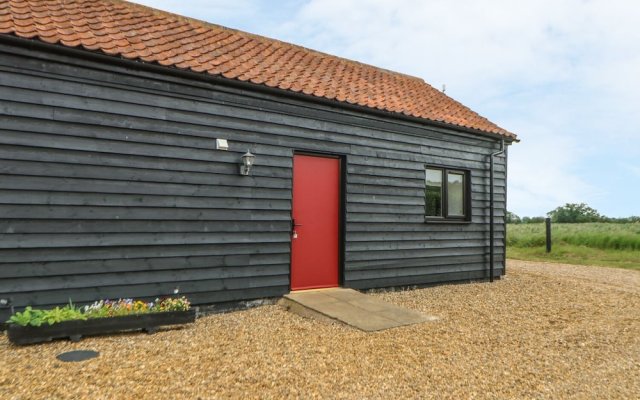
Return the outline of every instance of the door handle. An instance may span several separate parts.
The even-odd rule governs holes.
[[[297,224],[294,217],[293,219],[292,217],[291,224],[291,234],[294,239],[298,237],[297,236],[296,227],[303,226],[302,224]]]

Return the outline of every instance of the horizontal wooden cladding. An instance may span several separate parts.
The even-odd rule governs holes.
[[[92,142],[92,146],[80,146],[77,139],[67,138],[66,142],[71,142],[74,146],[63,147],[65,140],[60,140],[60,135],[48,134],[41,138],[39,134],[27,132],[0,130],[0,135],[6,135],[3,141],[15,143],[11,145],[4,145],[0,152],[0,158],[7,160],[52,162],[54,163],[91,165],[107,167],[120,167],[163,170],[168,169],[179,171],[209,173],[223,173],[236,174],[241,160],[241,155],[251,147],[251,151],[260,155],[258,165],[269,167],[291,168],[291,152],[280,156],[268,156],[252,145],[233,152],[225,152],[212,149],[204,150],[193,148],[194,152],[203,152],[202,157],[183,158],[190,152],[184,148],[180,148],[181,152],[174,152],[169,146],[163,146],[169,149],[160,152],[152,147],[141,145],[134,146],[130,143],[123,141],[122,146],[127,152],[116,153],[113,142],[97,139],[80,139],[84,141]],[[29,142],[28,137],[37,135],[38,140],[28,144],[19,144],[23,142]],[[12,139],[8,133],[22,136],[19,140]],[[135,151],[145,147],[146,151]],[[56,141],[52,142],[53,137]]]
[[[241,106],[247,107],[247,101],[239,100],[235,89],[226,88],[222,86],[215,86],[215,91],[210,90],[214,87],[210,83],[141,71],[135,71],[129,67],[110,66],[109,71],[100,63],[83,61],[81,67],[77,61],[66,56],[48,54],[38,60],[34,59],[32,55],[14,48],[1,47],[0,51],[8,51],[0,63],[5,71],[29,75],[32,79],[47,76],[54,70],[57,78],[66,82],[76,82],[94,87],[109,87],[125,89],[127,93],[147,93],[153,95],[161,93],[173,103],[180,99],[200,101],[206,99],[236,107]],[[329,107],[323,107],[287,98],[274,98],[274,96],[257,92],[244,91],[243,95],[250,98],[251,108],[258,110],[272,110],[275,104],[286,110],[286,115],[307,115],[312,111],[316,121],[325,121],[340,125],[368,127],[374,122],[381,130],[395,132],[400,127],[409,134],[419,136],[425,134],[422,126],[393,118],[380,118],[354,111],[350,111]],[[471,147],[471,152],[486,145],[487,139],[458,133],[450,130],[446,132],[434,132],[433,137],[445,144],[445,149],[459,144]],[[29,80],[25,79],[22,86],[31,87]],[[89,95],[94,97],[99,95],[94,92]],[[66,92],[77,92],[68,88]],[[13,66],[20,65],[19,69]]]
[[[233,244],[252,243],[257,244],[280,243],[290,243],[289,231],[284,232],[243,232],[239,233],[219,232],[197,233],[89,233],[76,234],[58,233],[54,235],[48,234],[0,234],[0,248],[5,249],[67,247],[71,244],[75,246],[130,246],[153,245],[189,245],[212,244]]]
[[[213,137],[196,137],[185,134],[179,125],[172,131],[164,133],[151,132],[92,125],[90,129],[79,130],[78,125],[56,121],[44,125],[32,119],[16,117],[12,119],[5,117],[0,119],[6,129],[12,128],[24,131],[22,135],[27,137],[10,138],[14,144],[37,143],[42,146],[51,146],[64,149],[68,145],[75,150],[94,151],[164,157],[170,157],[197,160],[210,160],[217,154],[213,148],[215,142]],[[386,167],[395,169],[420,170],[425,163],[450,165],[454,164],[461,168],[474,168],[485,171],[488,162],[476,162],[460,160],[466,152],[458,151],[458,157],[450,159],[413,153],[408,161],[403,161],[405,153],[395,152],[396,157],[401,158],[378,159],[367,157],[352,156],[351,161],[354,165]],[[250,137],[242,137],[250,133],[227,132],[235,136],[241,135],[236,139],[251,141],[246,146],[252,147],[256,153],[266,156],[274,155],[284,157],[280,160],[275,159],[268,164],[287,166],[290,162],[289,151],[277,146],[256,143],[257,140],[278,145],[296,146],[294,139],[282,137],[278,134],[271,134],[265,139],[252,132]],[[59,125],[58,130],[73,136],[63,137],[60,144],[42,140],[38,141],[28,140],[30,132],[34,132],[56,134],[55,124]],[[122,164],[115,156],[103,155],[101,162],[109,161]],[[356,147],[346,149],[338,148],[334,151],[356,153],[361,149]],[[245,146],[232,141],[232,147],[236,147],[236,152],[243,152]],[[495,166],[498,173],[505,170],[499,159]],[[314,138],[298,143],[298,146],[309,146],[309,140],[318,140]],[[215,131],[217,137],[225,132]],[[104,145],[96,147],[96,140]],[[74,158],[81,158],[82,154],[75,154]],[[273,137],[281,139],[273,143]],[[229,157],[233,158],[235,152],[231,152]],[[99,133],[106,130],[104,134]]]
[[[483,163],[487,163],[489,151],[485,150],[486,144],[470,149],[470,144],[460,144],[443,141],[444,142],[429,141],[430,145],[422,144],[413,151],[401,151],[387,148],[365,147],[357,147],[353,149],[352,154],[368,162],[375,162],[379,160],[383,162],[387,159],[399,161],[410,168],[415,168],[403,163],[405,162],[423,164],[427,163],[432,164],[446,164],[462,162],[471,167],[482,168]],[[496,159],[496,165],[503,164],[501,158]]]
[[[0,190],[0,204],[60,205],[69,205],[105,207],[113,206],[122,207],[135,207],[184,208],[244,210],[290,210],[290,200],[275,199],[241,198],[233,195],[233,189],[225,191],[219,191],[220,198],[214,197],[198,197],[157,195],[90,193],[78,192],[74,193],[45,191],[32,191]]]
[[[385,192],[381,191],[380,192],[385,194],[366,194],[348,193],[347,198],[350,203],[377,204],[402,205],[415,205],[424,206],[424,189],[417,189],[420,193],[413,195],[408,195],[398,194],[394,188]],[[472,205],[477,206],[489,206],[489,201],[488,196],[483,196],[473,193]],[[504,195],[494,195],[494,206],[499,208],[504,206]]]
[[[410,176],[388,176],[393,173],[388,173],[384,176],[364,175],[354,172],[348,175],[348,183],[353,184],[377,186],[387,186],[391,192],[397,187],[403,188],[424,189],[424,172]],[[471,189],[473,193],[487,193],[489,186],[488,179],[484,179],[480,180],[474,177],[472,172]],[[504,194],[504,180],[496,176],[495,183],[495,194]]]
[[[79,79],[69,75],[64,83],[47,80],[47,90],[68,95],[78,95],[94,100],[98,98],[111,99],[125,98],[127,102],[132,102],[130,108],[152,105],[155,109],[168,110],[157,116],[167,122],[171,122],[168,113],[179,109],[194,111],[187,117],[178,122],[189,123],[195,121],[192,114],[203,115],[213,112],[219,121],[223,117],[233,121],[243,117],[246,125],[257,118],[263,126],[265,122],[280,126],[280,130],[287,126],[295,127],[296,131],[309,130],[320,131],[311,136],[312,140],[319,135],[335,131],[341,136],[356,138],[365,138],[366,141],[377,140],[385,144],[377,147],[389,149],[394,143],[403,146],[400,150],[410,150],[416,146],[404,147],[406,142],[420,144],[421,153],[437,153],[440,149],[447,150],[461,146],[465,151],[458,153],[458,158],[463,158],[468,154],[476,153],[484,156],[484,148],[490,145],[487,140],[465,135],[458,137],[454,134],[444,135],[435,131],[431,133],[433,140],[431,145],[425,146],[420,137],[402,137],[397,133],[398,123],[385,122],[370,117],[364,118],[350,112],[344,112],[344,117],[332,110],[298,104],[280,99],[256,99],[262,96],[252,93],[244,93],[252,99],[241,99],[233,94],[221,92],[207,92],[191,87],[180,86],[178,91],[174,85],[171,91],[164,91],[161,97],[150,95],[150,100],[144,100],[145,93],[139,93],[143,86],[146,93],[149,89],[143,85],[135,85],[139,89],[133,89],[133,85],[124,90],[119,90],[119,94],[100,81],[91,81],[92,87],[82,84],[83,91],[76,91],[71,88],[69,80]],[[7,80],[15,88],[25,88],[39,89],[43,87],[32,84],[33,76],[28,79]],[[371,126],[363,127],[358,124],[370,123],[374,120],[379,127],[384,127],[383,134],[371,136]],[[411,124],[401,123],[403,130],[424,134],[424,128],[411,127]],[[260,117],[265,110],[278,112],[267,121]],[[339,138],[320,136],[323,140],[327,139],[337,144]],[[283,132],[291,138],[295,136],[294,132]],[[155,81],[153,86],[159,89],[162,85]],[[204,101],[212,104],[198,108]],[[153,116],[148,110],[140,115]],[[91,109],[82,103],[82,110]],[[171,93],[183,92],[181,97]],[[86,74],[93,74],[94,70],[87,70]],[[136,118],[129,113],[127,119]],[[97,107],[98,111],[109,107]],[[441,143],[437,147],[433,143]]]
[[[401,252],[396,249],[390,250],[373,250],[351,251],[347,250],[346,259],[347,266],[354,261],[396,260],[408,258],[424,258],[448,256],[483,255],[487,253],[486,249],[482,247],[472,246],[460,247],[431,248],[403,249]]]
[[[138,170],[134,169],[115,171],[121,173],[121,176],[108,175],[108,172],[97,167],[87,167],[85,172],[80,171],[86,166],[79,166],[75,167],[58,165],[51,165],[52,169],[47,169],[45,165],[39,163],[26,170],[10,169],[16,165],[7,165],[2,171],[12,171],[6,176],[20,176],[20,180],[27,176],[46,177],[57,177],[62,179],[81,179],[105,181],[117,181],[140,184],[149,183],[158,183],[167,184],[171,188],[178,184],[185,185],[201,186],[206,185],[212,186],[276,188],[285,189],[290,188],[291,180],[286,178],[276,178],[249,176],[239,179],[234,175],[212,174],[204,174],[181,172],[165,172],[157,170]],[[9,188],[20,188],[20,184],[15,182]],[[185,190],[198,191],[197,187],[185,188]],[[71,176],[65,177],[65,171],[72,171]],[[131,173],[131,179],[127,176],[125,172]],[[54,188],[44,187],[43,189],[51,190]],[[10,183],[3,183],[4,188]]]
[[[273,298],[278,298],[290,292],[288,281],[287,284],[263,287],[252,287],[235,290],[231,290],[227,289],[222,291],[212,292],[206,292],[190,293],[188,296],[193,304],[210,304],[230,302],[244,301],[256,299]]]
[[[169,220],[202,221],[240,221],[244,220],[267,221],[283,221],[290,220],[290,212],[286,210],[277,211],[271,210],[264,210],[258,213],[251,213],[245,210],[219,209],[176,208],[146,207],[115,207],[38,205],[2,205],[0,209],[0,218],[11,219],[85,219],[94,220],[98,219],[113,220]]]
[[[367,195],[371,196],[380,195],[384,195],[398,197],[424,197],[424,187],[395,187],[391,188],[384,185],[368,184],[357,184],[350,181],[347,187],[347,191],[350,199],[358,198],[356,197]]]
[[[295,115],[291,113],[292,107],[287,107],[282,102],[270,101],[267,108],[251,106],[256,101],[245,98],[242,102],[237,100],[232,104],[199,97],[192,100],[176,98],[165,92],[160,96],[125,90],[115,90],[108,87],[95,85],[91,94],[87,91],[73,91],[70,87],[74,85],[68,81],[63,84],[41,77],[37,79],[48,83],[47,96],[37,102],[43,105],[97,111],[107,110],[129,117],[144,117],[176,122],[205,123],[209,115],[223,116],[232,119],[242,118],[248,122],[264,120],[264,110],[273,109],[268,122],[285,126],[295,126],[299,129],[315,130],[320,131],[318,135],[328,135],[330,131],[338,133],[338,143],[341,136],[351,135],[351,141],[366,137],[367,141],[376,140],[388,143],[379,147],[406,151],[424,144],[419,138],[390,131],[378,132],[372,131],[370,127],[362,127],[353,124],[355,117],[338,122],[320,119],[323,113],[318,109],[314,109],[312,119],[307,115]],[[6,100],[14,100],[27,103],[42,89],[42,85],[38,87],[31,82],[35,79],[21,79],[17,77],[13,81],[9,76],[7,84],[13,85],[6,90],[7,95]],[[441,147],[450,149],[457,145],[453,137],[443,140]],[[465,153],[479,152],[482,140],[466,139],[476,145]],[[325,115],[335,120],[335,113]],[[322,139],[335,140],[331,136]],[[312,110],[305,108],[307,114]],[[291,137],[297,135],[287,132]],[[460,144],[465,148],[469,144]],[[346,129],[349,119],[351,123]],[[112,101],[113,98],[122,102]]]
[[[366,185],[375,187],[384,186],[388,187],[389,194],[393,193],[397,187],[402,188],[424,190],[424,172],[422,172],[419,177],[415,177],[411,178],[407,176],[390,177],[386,176],[361,175],[357,173],[348,174],[348,180],[349,184],[357,184],[361,188]],[[487,179],[472,176],[471,183],[471,189],[472,195],[481,194],[485,196],[489,188],[489,183]],[[495,178],[494,194],[504,194],[505,182],[503,178]]]
[[[417,171],[422,173],[424,179],[424,168],[425,164],[440,165],[454,165],[458,168],[481,170],[487,170],[489,165],[489,158],[484,155],[480,161],[472,161],[461,159],[461,152],[457,152],[457,157],[448,158],[446,157],[437,157],[426,154],[414,154],[411,160],[406,160],[390,158],[379,158],[371,157],[351,156],[349,160],[355,171],[367,171],[372,170],[374,175],[379,175],[380,169],[389,169],[414,172]],[[495,172],[501,173],[505,171],[504,164],[496,163],[494,167]]]
[[[389,159],[387,160],[372,160],[365,164],[353,163],[349,162],[349,172],[359,175],[370,176],[393,177],[399,176],[407,179],[424,181],[425,177],[425,167],[428,165],[438,165],[461,169],[466,169],[471,171],[471,175],[472,183],[479,184],[488,184],[489,174],[489,163],[479,163],[475,165],[459,160],[450,160],[447,162],[416,162],[396,164],[397,160]],[[504,179],[505,173],[503,164],[496,164],[494,170],[494,178],[499,182]]]
[[[134,105],[127,109],[136,109],[136,113],[125,112],[127,125],[133,129],[162,130],[163,128],[144,127],[154,119],[163,120],[162,125],[174,123],[181,133],[188,134],[189,127],[201,127],[196,129],[199,133],[204,129],[225,129],[231,131],[253,131],[276,136],[271,143],[268,137],[259,141],[268,144],[277,144],[277,136],[286,136],[288,141],[305,139],[305,145],[330,141],[337,149],[340,145],[377,147],[399,152],[422,153],[420,145],[425,139],[391,132],[376,135],[372,128],[356,128],[351,126],[344,133],[345,126],[319,122],[310,116],[306,118],[274,118],[277,114],[269,114],[267,119],[264,111],[248,110],[238,113],[237,109],[230,113],[231,108],[226,109],[229,113],[211,114],[217,111],[223,111],[217,106],[211,106],[200,112],[160,109],[143,105]],[[47,95],[47,104],[42,104],[39,93],[34,91],[28,92],[12,89],[17,93],[7,93],[6,101],[18,100],[6,111],[17,116],[38,118],[45,117],[55,111],[55,119],[88,124],[104,124],[106,120],[118,127],[118,121],[111,121],[109,114],[101,114],[101,110],[108,110],[112,113],[117,113],[120,105],[116,105],[115,109],[108,107],[114,102],[103,102],[90,107],[85,102],[70,96],[51,102]],[[463,160],[466,154],[476,152],[486,157],[480,148],[467,145],[457,145],[443,141],[440,147],[449,148],[455,146],[460,150],[458,158]]]
[[[208,173],[204,172],[192,172],[171,170],[169,165],[165,168],[153,169],[88,165],[79,165],[66,163],[31,161],[21,161],[5,160],[0,166],[0,173],[5,174],[40,176],[56,176],[74,178],[106,179],[117,180],[175,183],[206,184],[222,184],[232,185],[236,182],[241,181],[243,177],[239,175],[239,162],[234,164],[219,164],[225,166],[218,171]],[[285,185],[291,179],[291,168],[276,168],[265,166],[254,166],[253,177],[282,178],[280,185]]]
[[[349,271],[346,277],[347,281],[376,278],[374,279],[378,279],[404,277],[415,277],[439,274],[450,273],[471,272],[484,271],[488,268],[487,263],[483,262],[472,263],[471,261],[459,264],[453,263],[447,263],[439,265],[435,265],[421,266],[398,268],[394,266],[390,266],[387,268],[376,268],[374,274],[373,270],[361,270]]]
[[[433,249],[444,248],[459,248],[476,247],[483,248],[488,246],[488,233],[476,232],[467,233],[461,232],[457,235],[453,234],[443,233],[444,238],[433,239],[429,239],[429,233],[420,233],[413,236],[406,235],[391,235],[386,239],[380,239],[385,235],[379,236],[374,236],[370,239],[363,235],[356,236],[356,240],[351,239],[347,241],[347,249],[353,251],[359,251],[368,247],[376,247],[371,251],[394,249],[406,249],[429,248]],[[501,232],[495,232],[495,240],[501,240],[503,236]]]
[[[342,154],[346,159],[346,236],[345,277],[347,286],[368,287],[473,279],[488,262],[488,154],[498,149],[498,141],[461,132],[295,100],[113,66],[101,65],[52,54],[30,54],[24,49],[12,51],[0,43],[0,92],[0,283],[10,291],[16,305],[66,303],[70,297],[80,303],[108,297],[151,297],[170,294],[176,286],[196,304],[211,303],[284,295],[288,290],[289,276],[292,153],[297,150]],[[472,223],[456,225],[424,221],[424,164],[443,165],[471,170]],[[496,221],[502,220],[505,197],[506,159],[496,158]],[[240,155],[249,150],[257,155],[251,176],[239,176]],[[504,225],[496,224],[496,257],[501,258]],[[215,150],[215,138],[229,139],[230,151]]]
[[[290,232],[291,222],[287,219],[279,221],[268,220],[264,221],[238,220],[214,220],[210,221],[198,220],[193,221],[183,220],[90,220],[38,219],[7,219],[0,221],[0,234],[40,234],[61,233],[74,234],[99,233],[105,234],[112,233],[205,233],[231,233],[254,232]]]
[[[347,213],[361,213],[384,214],[391,212],[395,214],[424,214],[424,206],[397,204],[393,205],[391,210],[388,204],[347,203]]]
[[[489,240],[477,239],[478,240],[460,239],[450,239],[448,240],[431,241],[423,240],[414,240],[363,242],[348,242],[346,246],[347,251],[352,255],[362,252],[370,252],[373,254],[384,253],[390,251],[401,252],[404,257],[409,251],[414,251],[425,250],[435,252],[439,250],[449,250],[452,256],[458,252],[467,249],[476,249],[483,252],[489,246]],[[496,237],[495,245],[501,245],[501,238]]]
[[[106,113],[38,106],[22,103],[13,103],[11,109],[7,108],[8,116],[0,116],[0,120],[6,128],[21,131],[55,134],[61,130],[68,136],[84,138],[93,138],[137,144],[169,145],[214,150],[215,138],[229,138],[230,147],[235,152],[245,152],[248,144],[258,154],[278,155],[293,148],[302,148],[321,151],[326,150],[326,139],[323,134],[287,135],[279,125],[273,127],[267,122],[248,125],[241,122],[224,123],[225,117],[212,117],[206,123],[161,121],[161,123],[152,119],[129,117],[123,120]],[[332,144],[332,151],[340,153],[349,153],[352,146],[348,143],[336,141]],[[38,125],[38,122],[51,121],[45,117],[48,112],[55,113],[56,120],[51,122],[51,126]],[[107,149],[95,151],[110,152],[108,147]],[[292,133],[299,131],[291,129]]]
[[[488,233],[485,238],[467,239],[461,236],[457,238],[453,238],[434,240],[413,239],[362,241],[351,241],[346,244],[347,251],[355,255],[359,252],[370,252],[375,255],[376,252],[397,251],[405,258],[406,252],[416,250],[429,250],[435,253],[436,251],[449,249],[452,257],[457,254],[457,250],[468,249],[477,249],[481,251],[488,248],[489,244]],[[503,235],[496,233],[494,239],[494,246],[502,246]]]
[[[358,232],[369,232],[373,234],[392,234],[396,232],[401,232],[427,234],[439,232],[465,232],[488,232],[488,226],[481,224],[465,224],[463,229],[460,224],[433,224],[429,223],[425,227],[424,218],[419,223],[409,224],[400,224],[368,221],[364,222],[352,222],[347,225],[347,233]],[[504,224],[495,224],[495,232],[504,232]]]
[[[386,269],[399,269],[417,267],[424,268],[451,265],[458,265],[484,263],[485,267],[487,266],[486,262],[489,256],[483,253],[463,255],[444,255],[432,257],[405,258],[393,260],[384,259],[374,260],[349,261],[349,273],[356,271],[360,271]]]
[[[358,242],[374,242],[378,241],[391,242],[419,241],[447,242],[452,241],[451,243],[456,244],[456,241],[475,241],[488,239],[489,230],[479,231],[467,231],[460,229],[456,231],[452,231],[426,230],[424,229],[420,231],[402,232],[379,232],[381,231],[351,232],[347,232],[347,242],[351,244]],[[499,238],[502,235],[503,231],[494,231]]]
[[[93,153],[100,154],[100,159],[93,157],[92,162],[108,162],[116,165],[123,164],[122,160],[127,160],[126,156],[157,157],[158,161],[141,159],[137,162],[158,163],[165,160],[181,160],[185,168],[206,168],[211,166],[202,161],[215,161],[231,163],[239,163],[239,156],[250,147],[253,152],[261,155],[260,161],[267,165],[289,167],[291,150],[285,147],[254,142],[259,137],[255,132],[246,137],[231,137],[229,151],[215,150],[215,139],[230,132],[215,130],[206,137],[197,137],[186,135],[182,132],[181,125],[176,126],[174,131],[160,132],[156,131],[147,131],[131,128],[110,127],[109,124],[116,124],[117,115],[105,114],[101,125],[98,120],[95,125],[86,122],[70,123],[50,120],[43,118],[33,118],[1,116],[0,120],[6,143],[21,146],[43,147],[62,150],[50,156],[54,158],[68,149],[67,154],[77,159],[85,159]],[[150,129],[160,124],[156,122],[144,127]],[[55,142],[46,141],[52,135],[58,138]],[[23,150],[24,157],[29,155],[29,150]],[[15,104],[18,110],[25,104]],[[86,113],[77,111],[81,114],[78,119]],[[211,131],[211,127],[206,127],[207,131]]]
[[[50,261],[11,263],[0,264],[0,278],[15,278],[35,276],[55,276],[114,273],[123,272],[138,272],[142,271],[153,272],[165,270],[175,270],[178,265],[187,270],[202,268],[216,269],[225,274],[229,273],[236,277],[243,276],[250,276],[252,269],[246,267],[266,268],[271,265],[282,264],[287,264],[290,258],[289,254],[284,252],[272,254],[237,254],[198,256],[178,256],[137,258],[133,257],[112,259],[98,259]]]
[[[175,282],[148,283],[129,285],[99,286],[48,291],[23,291],[10,294],[16,306],[33,305],[58,305],[68,303],[70,298],[76,304],[91,302],[97,299],[132,298],[151,299],[171,295],[178,286],[181,295],[185,295],[195,304],[202,304],[233,300],[227,292],[234,291],[240,292],[245,290],[245,296],[236,299],[252,299],[250,292],[265,293],[263,297],[280,296],[288,292],[288,276],[281,275],[250,278],[235,278],[180,282],[177,286]]]
[[[250,148],[255,152],[266,157],[290,157],[291,151],[286,145],[285,137],[275,135],[264,140],[260,140],[260,134],[252,130],[247,131],[214,128],[208,125],[193,125],[182,123],[159,122],[147,119],[121,121],[107,113],[93,113],[74,109],[72,121],[60,120],[67,113],[55,108],[56,121],[40,117],[36,109],[41,107],[22,103],[14,103],[9,113],[18,115],[0,115],[0,127],[9,132],[21,132],[44,135],[64,135],[63,140],[74,145],[72,149],[78,152],[94,151],[111,161],[111,155],[136,155],[200,161],[209,161],[220,155],[215,146],[215,139],[222,137],[231,139],[226,162],[233,162],[233,154],[238,155]],[[39,142],[25,144],[64,149],[54,143],[44,143]],[[286,158],[277,161],[280,166],[291,161]],[[18,138],[12,138],[17,146],[25,143]],[[96,146],[88,139],[92,139],[104,145]],[[19,111],[23,111],[29,116],[21,116]],[[35,107],[34,113],[26,112]],[[80,158],[83,153],[75,153]]]
[[[475,270],[473,271],[454,272],[435,274],[415,275],[366,279],[347,281],[346,286],[357,289],[365,289],[381,287],[400,286],[415,286],[426,285],[459,281],[465,281],[487,279],[489,278],[489,270]],[[496,268],[494,272],[496,276],[504,275],[502,269]]]
[[[426,224],[430,226],[446,226],[450,225],[450,221],[443,221],[429,220],[425,222],[425,218],[424,213],[416,212],[404,214],[394,213],[390,209],[388,213],[379,213],[363,212],[359,213],[351,212],[347,215],[347,223],[386,223],[409,224]],[[478,213],[472,213],[472,218],[470,224],[488,224],[489,219],[487,210],[482,210],[482,214]],[[497,222],[502,221],[502,215],[497,210],[495,216]],[[461,225],[467,224],[467,222],[454,223]]]
[[[375,204],[398,205],[405,205],[414,206],[416,205],[424,207],[424,194],[421,196],[407,196],[397,195],[392,192],[388,195],[378,194],[349,194],[348,199],[349,203]]]
[[[259,187],[251,187],[256,184],[255,179],[249,176],[239,181],[237,186],[231,186],[216,184],[180,184],[156,182],[137,182],[133,185],[128,181],[117,181],[105,179],[95,179],[29,176],[21,175],[0,175],[0,189],[22,190],[33,191],[42,190],[51,192],[88,193],[107,193],[145,195],[185,196],[190,198],[207,197],[211,198],[220,197],[254,198],[259,199],[290,199],[291,194],[288,181],[276,180],[277,184],[273,184],[271,188]],[[263,181],[261,185],[266,185]]]
[[[39,277],[5,279],[8,294],[25,291],[34,291],[72,289],[95,286],[98,281],[100,286],[127,285],[169,283],[178,288],[183,282],[191,286],[193,282],[206,281],[219,281],[224,285],[226,280],[245,278],[258,280],[264,278],[277,276],[279,280],[288,279],[289,263],[261,266],[222,268],[202,268],[194,269],[182,268],[174,270],[155,270],[151,275],[147,271],[104,273],[98,275],[87,273],[75,275],[55,276],[50,276],[45,280]]]
[[[378,214],[387,214],[392,211],[395,214],[407,214],[420,215],[424,216],[424,205],[420,204],[409,205],[405,204],[381,204],[359,203],[347,203],[347,212],[355,214],[357,213]],[[487,206],[472,204],[472,215],[483,215],[487,209]],[[495,216],[500,218],[504,212],[496,211]]]
[[[258,254],[268,254],[289,253],[291,243],[281,243],[277,242],[263,246],[253,243],[229,244],[211,244],[140,246],[120,246],[102,247],[98,246],[86,247],[73,247],[26,249],[0,249],[0,259],[4,263],[39,262],[68,261],[97,260],[107,260],[129,258],[191,257],[200,256],[227,255]]]

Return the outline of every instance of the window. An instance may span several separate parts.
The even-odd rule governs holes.
[[[470,220],[469,177],[469,171],[439,167],[434,167],[426,166],[425,185],[425,211],[426,219],[431,220],[442,220],[465,221]]]

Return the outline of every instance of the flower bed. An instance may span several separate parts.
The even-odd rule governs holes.
[[[147,303],[130,299],[123,299],[115,301],[106,300],[97,302],[91,305],[79,308],[71,304],[63,307],[57,307],[51,310],[39,310],[28,307],[22,312],[15,313],[8,321],[8,339],[15,344],[29,344],[50,341],[57,338],[69,338],[73,341],[78,341],[83,336],[108,333],[129,330],[144,330],[150,333],[155,332],[159,326],[163,326],[190,323],[195,321],[195,310],[191,310],[189,302],[185,297],[177,298],[156,299],[155,302]]]

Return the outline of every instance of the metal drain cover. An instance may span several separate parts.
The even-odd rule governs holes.
[[[57,355],[56,358],[64,362],[73,362],[84,361],[89,359],[98,357],[100,353],[92,350],[74,350],[76,351],[71,351],[63,353]]]

